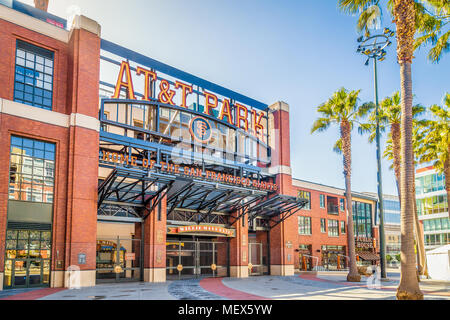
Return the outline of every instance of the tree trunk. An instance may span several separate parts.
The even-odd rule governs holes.
[[[347,232],[349,263],[349,273],[347,276],[347,281],[352,282],[360,282],[361,277],[357,269],[356,263],[355,242],[353,222],[352,207],[351,182],[351,124],[347,121],[341,121],[341,134],[343,154],[343,161],[345,182],[346,196],[346,205],[348,218],[347,225]]]
[[[401,277],[399,286],[397,290],[397,299],[402,300],[416,300],[423,299],[423,294],[420,290],[416,268],[416,259],[414,251],[414,209],[415,194],[413,194],[414,176],[413,150],[412,137],[412,101],[413,97],[412,86],[411,67],[414,49],[415,19],[415,7],[414,0],[394,0],[393,7],[395,21],[397,28],[397,56],[400,67],[401,89],[401,158],[402,163],[400,175],[401,203]]]
[[[418,252],[418,258],[417,265],[418,263],[419,274],[424,275],[428,275],[427,269],[425,248],[424,247],[424,239],[423,232],[420,226],[420,223],[418,218],[417,209],[415,198],[415,176],[413,179],[414,182],[413,187],[414,200],[413,202],[414,214],[414,227],[416,239],[416,243]],[[401,140],[400,123],[392,123],[391,126],[392,146],[393,150],[393,161],[394,171],[396,178],[398,192],[398,196],[401,203],[401,193],[400,189],[401,173],[400,174],[401,166]],[[414,158],[413,161],[414,164]]]
[[[411,64],[407,62],[400,63],[401,75],[402,99],[402,122],[401,145],[401,153],[402,163],[400,177],[401,201],[401,277],[400,284],[397,290],[397,299],[402,300],[406,300],[415,299],[413,300],[423,299],[423,295],[419,287],[416,266],[416,258],[414,250],[414,217],[416,214],[414,207],[415,198],[414,191],[414,168],[412,138],[412,97]]]
[[[397,186],[399,199],[400,201],[400,187],[399,185],[400,181],[401,159],[401,132],[400,123],[392,123],[391,125],[392,147],[393,159],[393,163],[394,173],[397,180]]]

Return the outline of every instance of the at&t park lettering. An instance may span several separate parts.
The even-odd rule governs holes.
[[[262,135],[264,127],[261,122],[264,117],[265,113],[261,112],[257,113],[257,111],[253,109],[249,111],[247,107],[234,101],[235,111],[234,118],[232,113],[232,102],[228,99],[223,99],[219,115],[217,120],[224,121],[231,125],[244,130],[248,133],[250,127],[253,135],[258,137]],[[121,90],[125,89],[127,93],[127,99],[136,100],[131,70],[129,63],[124,60],[121,64],[117,82],[116,83],[113,99],[119,99]],[[136,76],[143,76],[145,81],[144,86],[144,94],[142,100],[151,101],[151,84],[158,80],[158,75],[154,72],[138,66],[136,69]],[[177,91],[172,90],[171,85],[167,80],[160,79],[158,101],[162,103],[175,106],[174,99]],[[205,98],[205,104],[204,113],[210,116],[214,116],[213,110],[219,108],[219,98],[214,94],[204,90],[203,95]],[[173,88],[181,91],[181,108],[188,108],[187,103],[187,97],[194,92],[193,86],[176,80]],[[250,112],[252,115],[252,123],[248,120]]]
[[[217,182],[239,185],[246,187],[251,187],[262,190],[271,191],[277,191],[278,187],[277,185],[269,182],[259,181],[254,179],[237,176],[208,170],[204,170],[188,166],[182,166],[161,161],[159,164],[161,172],[209,180]],[[102,161],[125,165],[129,165],[137,167],[141,167],[147,169],[155,169],[157,164],[155,160],[142,159],[138,164],[138,158],[133,156],[125,156],[121,154],[102,150],[102,155],[101,159]]]

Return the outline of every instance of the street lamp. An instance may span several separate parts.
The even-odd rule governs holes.
[[[373,59],[374,65],[374,81],[376,113],[376,143],[377,165],[378,198],[378,204],[380,216],[380,254],[381,278],[386,280],[386,247],[384,227],[384,211],[382,185],[382,174],[380,150],[381,150],[380,143],[380,125],[379,112],[378,89],[377,66],[377,61],[384,61],[387,53],[385,49],[392,44],[390,39],[396,34],[386,27],[382,34],[370,36],[365,39],[363,35],[356,40],[360,43],[357,49],[357,53],[361,53],[367,57],[365,64],[368,67],[370,59]]]

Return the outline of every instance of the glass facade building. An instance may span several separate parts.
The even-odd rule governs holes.
[[[448,212],[448,201],[445,186],[445,178],[444,174],[439,174],[436,170],[431,167],[418,169],[416,175],[416,196],[417,212],[419,219],[423,222],[425,246],[426,249],[432,249],[450,243],[450,222]]]
[[[353,206],[352,213],[353,211],[354,229],[354,233],[355,237],[359,237],[372,238],[372,204],[354,201],[353,202]]]

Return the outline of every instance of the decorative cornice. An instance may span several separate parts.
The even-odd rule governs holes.
[[[63,42],[68,44],[69,38],[69,32],[66,30],[59,27],[25,14],[16,10],[0,5],[0,19],[10,22],[17,25],[44,35]]]

